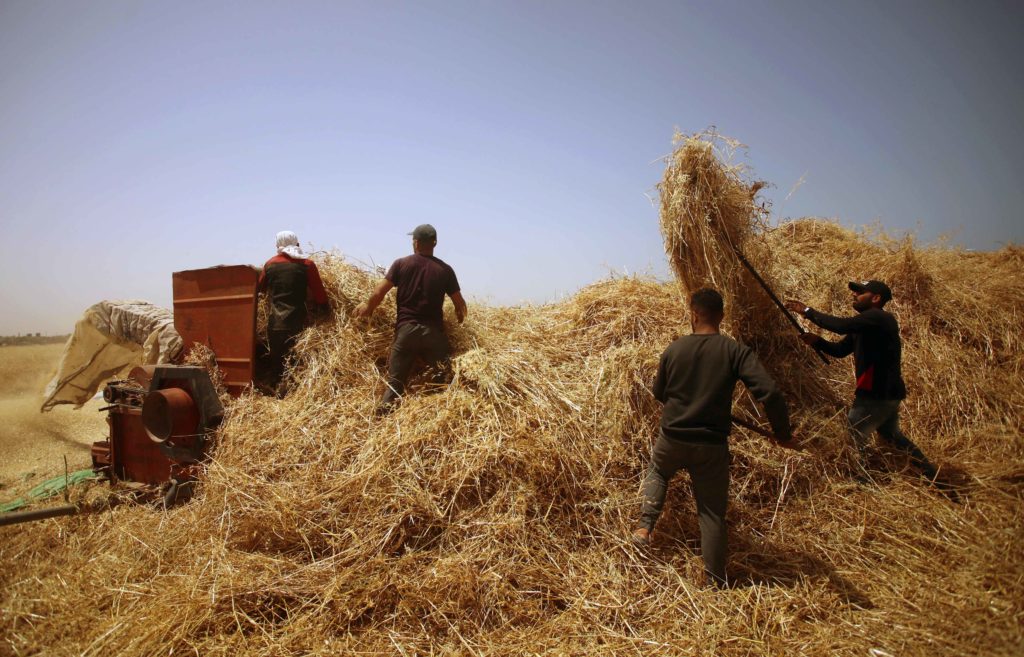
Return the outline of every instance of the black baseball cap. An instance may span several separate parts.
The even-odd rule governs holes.
[[[436,241],[437,237],[436,229],[431,224],[423,224],[416,227],[410,234],[415,240],[423,242],[430,241]]]
[[[883,282],[875,280],[868,280],[864,281],[852,281],[848,283],[849,289],[855,292],[870,292],[874,294],[878,294],[881,298],[883,303],[890,301],[892,298],[892,293],[889,287]]]

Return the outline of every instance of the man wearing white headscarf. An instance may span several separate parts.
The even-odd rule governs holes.
[[[297,236],[293,231],[282,231],[276,234],[276,244],[278,253],[283,253],[294,259],[303,259],[305,256],[301,250]]]
[[[282,380],[286,361],[296,339],[305,327],[307,320],[307,301],[314,303],[314,316],[325,316],[330,310],[328,299],[317,266],[302,253],[296,233],[290,231],[281,231],[276,236],[277,254],[266,262],[258,282],[258,291],[269,295],[270,307],[268,326],[268,338],[270,354],[268,382],[278,396],[283,396]]]

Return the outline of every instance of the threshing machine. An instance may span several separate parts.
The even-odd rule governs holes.
[[[190,495],[200,464],[206,457],[212,434],[223,417],[223,408],[207,369],[201,366],[185,365],[156,365],[133,368],[127,379],[108,382],[103,393],[109,428],[108,438],[92,445],[93,469],[113,481],[134,482],[134,486],[163,491],[167,504],[186,499]],[[237,396],[254,382],[257,374],[256,318],[258,269],[247,264],[177,272],[172,275],[174,324],[184,343],[182,353],[187,354],[198,344],[205,345],[212,353],[228,394]]]

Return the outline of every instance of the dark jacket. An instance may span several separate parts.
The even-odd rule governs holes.
[[[307,259],[295,259],[281,253],[268,260],[262,271],[257,285],[258,291],[268,293],[270,302],[269,330],[297,332],[303,329],[307,317],[306,302],[308,298],[322,308],[326,308],[328,300],[322,281],[315,263]]]
[[[810,309],[805,315],[810,321],[822,328],[845,336],[840,342],[832,342],[820,337],[814,346],[827,354],[840,358],[854,353],[857,397],[888,400],[900,400],[906,398],[906,389],[901,372],[901,344],[898,323],[892,314],[879,308],[871,308],[852,317],[841,318]]]

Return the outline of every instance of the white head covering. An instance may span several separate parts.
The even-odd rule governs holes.
[[[301,259],[305,257],[300,248],[297,236],[293,231],[282,231],[276,234],[276,244],[278,253],[283,253],[293,258]]]

